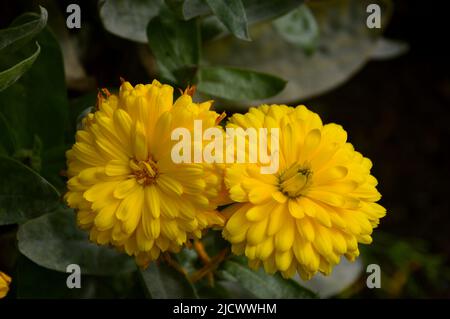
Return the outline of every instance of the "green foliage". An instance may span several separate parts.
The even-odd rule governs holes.
[[[235,258],[225,261],[222,265],[220,269],[221,276],[229,281],[236,282],[243,286],[246,290],[250,292],[257,298],[265,299],[276,298],[292,299],[315,298],[315,294],[299,285],[298,283],[290,279],[283,279],[279,274],[273,275],[268,275],[261,268],[257,271],[252,270],[247,267],[245,258]]]
[[[195,298],[199,298],[195,290],[195,289],[187,279],[185,275],[182,274],[167,264],[159,263],[151,263],[146,270],[141,271],[142,280],[147,291],[147,295],[151,298],[155,299],[186,298],[190,299]]]
[[[211,11],[207,4],[205,0],[166,0],[166,2],[171,9],[175,11],[182,19],[189,20],[198,16],[207,15],[211,13]]]
[[[316,21],[310,9],[305,5],[303,5],[282,17],[273,21],[274,26],[278,32],[286,41],[304,49],[306,53],[312,54],[316,48],[319,37],[319,29]]]
[[[65,132],[68,125],[68,118],[69,110],[64,77],[63,61],[59,45],[57,41],[50,30],[46,28],[36,38],[41,47],[41,54],[27,73],[17,82],[0,93],[0,112],[8,126],[8,131],[14,146],[7,155],[15,157],[23,162],[28,163],[31,159],[25,155],[30,154],[39,158],[41,165],[33,168],[37,170],[50,182],[55,184],[59,188],[63,187],[59,174],[65,165],[64,152],[66,148],[65,139]],[[40,149],[35,148],[37,141],[42,144]],[[15,55],[27,54],[20,51]]]
[[[35,50],[28,54],[22,56],[18,59],[15,53],[34,39],[39,32],[44,28],[47,22],[47,11],[42,7],[40,7],[41,11],[39,16],[34,14],[30,17],[24,16],[20,17],[8,28],[0,30],[0,71],[0,85],[0,92],[16,82],[31,66],[35,61],[40,52],[40,47],[38,43],[35,44]],[[23,21],[25,17],[27,20]]]
[[[35,218],[52,210],[58,205],[59,199],[59,193],[51,184],[28,167],[13,159],[4,156],[0,156],[0,174],[1,178],[0,185],[0,225],[22,223],[30,219]]]
[[[14,83],[29,69],[36,59],[40,52],[40,47],[38,43],[36,43],[36,50],[33,54],[6,70],[0,72],[0,91],[2,91]]]
[[[245,11],[245,15],[249,25],[273,19],[282,15],[294,9],[303,3],[305,0],[279,0],[275,1],[271,0],[242,0],[241,2]],[[210,3],[205,0],[166,0],[166,2],[170,8],[180,14],[180,16],[187,20],[201,16],[209,15],[213,13]],[[220,8],[214,12],[219,15],[224,15],[227,13],[222,11],[229,11],[229,8]],[[244,14],[241,10],[239,14],[243,15]],[[237,6],[234,2],[232,6]]]
[[[274,95],[282,90],[287,83],[283,80],[269,74],[234,68],[220,67],[201,67],[199,74],[199,79],[198,90],[203,93],[213,96],[220,97],[226,99],[240,101],[260,99],[266,98]]]
[[[152,51],[156,58],[160,67],[165,71],[164,76],[173,81],[184,86],[188,84],[195,74],[200,57],[200,36],[196,20],[184,21],[177,19],[174,15],[169,12],[165,11],[165,14],[156,17],[149,22],[147,29],[147,34]]]
[[[249,24],[253,24],[271,20],[283,15],[293,10],[302,4],[305,0],[279,0],[275,1],[271,0],[245,0],[243,1],[249,23]]]
[[[75,219],[75,213],[70,209],[59,209],[54,212],[42,216],[29,221],[19,227],[18,236],[18,246],[21,253],[37,264],[43,267],[61,272],[65,272],[68,265],[73,264],[78,264],[81,268],[83,274],[100,275],[112,275],[134,271],[136,267],[133,259],[108,247],[97,245],[89,241],[87,233],[77,227]]]
[[[392,3],[388,0],[367,1],[355,0],[324,0],[322,1],[312,1],[280,18],[270,23],[257,24],[250,28],[253,41],[249,42],[240,41],[231,37],[223,37],[207,43],[204,48],[203,53],[204,60],[210,64],[247,68],[257,71],[274,74],[288,81],[284,90],[274,98],[255,102],[274,103],[295,103],[325,92],[345,82],[367,63],[376,49],[382,32],[387,24]],[[380,5],[384,13],[382,17],[382,28],[375,31],[367,28],[366,23],[367,14],[366,9],[368,4],[373,2]],[[237,105],[248,106],[249,103],[242,103]]]
[[[138,42],[147,43],[146,28],[149,20],[158,15],[160,9],[163,2],[162,0],[135,0],[131,1],[127,0],[110,0],[106,1],[101,1],[99,13],[105,29],[114,34],[124,38]]]
[[[18,259],[16,276],[14,275],[17,297],[23,299],[90,299],[94,298],[98,299],[125,298],[138,298],[142,296],[143,292],[139,284],[139,280],[137,272],[132,272],[103,276],[83,275],[81,279],[81,288],[75,289],[67,289],[66,282],[68,274],[41,267],[22,255]]]
[[[248,32],[247,19],[246,12],[241,0],[205,0],[212,11],[231,33],[240,39],[246,40],[250,40]]]
[[[40,6],[40,15],[34,14],[27,14],[23,15],[16,20],[10,27],[6,29],[0,30],[0,51],[3,55],[6,52],[13,52],[17,50],[29,42],[46,26],[48,15],[46,9]],[[19,23],[19,21],[23,21],[23,17],[32,15],[28,20],[23,23]]]

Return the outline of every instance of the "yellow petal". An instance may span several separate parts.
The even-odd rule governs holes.
[[[291,250],[288,250],[284,252],[278,252],[275,254],[275,258],[276,264],[279,270],[281,271],[285,271],[290,267],[292,260],[293,254]]]
[[[96,226],[99,230],[104,231],[109,229],[113,227],[116,221],[115,213],[119,205],[120,201],[116,201],[111,204],[104,207],[100,210],[95,218],[95,222],[94,220]]]
[[[177,195],[181,195],[183,192],[183,188],[181,184],[179,182],[172,178],[165,175],[162,175],[157,178],[156,182],[157,184],[161,189],[163,191],[168,195],[176,194]]]
[[[128,113],[125,110],[121,109],[117,109],[114,113],[114,124],[118,135],[123,143],[128,144],[131,142],[131,132],[132,120]]]
[[[310,242],[314,241],[315,235],[315,233],[313,225],[310,219],[311,218],[302,218],[304,219],[296,220],[296,223],[297,229],[299,233],[305,240]]]
[[[290,250],[292,246],[294,241],[295,231],[295,220],[291,218],[287,218],[289,219],[285,221],[284,225],[283,230],[277,233],[275,237],[275,246],[278,252],[279,251],[285,251]]]
[[[149,185],[151,186],[145,187],[145,202],[149,211],[150,211],[152,215],[155,219],[159,218],[160,214],[160,200],[157,188],[153,185]]]
[[[132,173],[131,169],[130,169],[128,161],[118,160],[113,160],[109,161],[105,168],[105,173],[109,176],[115,176],[128,175]]]
[[[267,217],[271,212],[273,208],[273,203],[267,203],[269,204],[259,205],[254,205],[247,211],[246,216],[249,221],[259,221],[263,219],[266,219]]]
[[[147,160],[149,155],[148,150],[148,144],[146,135],[144,127],[142,123],[140,122],[136,122],[135,125],[133,140],[134,152],[136,159],[143,161]]]
[[[298,203],[297,199],[289,199],[288,202],[288,208],[291,215],[292,216],[295,218],[299,219],[304,217],[303,207]]]
[[[271,213],[270,212],[269,222],[267,230],[267,236],[271,236],[275,235],[278,231],[280,231],[286,219],[286,214],[285,210],[287,209],[286,205],[280,204],[276,206],[275,206]]]
[[[125,198],[138,187],[138,185],[135,178],[130,178],[123,181],[119,182],[114,190],[114,197],[118,199],[122,199]]]
[[[89,188],[83,195],[85,199],[91,202],[94,202],[99,200],[103,200],[109,196],[111,196],[118,183],[117,181],[114,181],[110,182],[106,182],[98,183]]]
[[[264,239],[266,235],[265,233],[266,231],[268,220],[267,218],[264,219],[258,222],[252,224],[249,228],[247,234],[247,242],[251,245],[256,245],[262,242]]]

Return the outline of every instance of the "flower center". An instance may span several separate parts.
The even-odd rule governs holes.
[[[147,161],[142,161],[135,159],[130,159],[130,166],[136,179],[139,184],[145,185],[149,185],[153,183],[157,177],[158,173],[157,169],[156,164],[150,157]]]
[[[287,196],[293,198],[303,195],[307,188],[311,184],[312,178],[312,171],[306,165],[294,164],[289,168],[279,175],[279,187],[281,192]]]

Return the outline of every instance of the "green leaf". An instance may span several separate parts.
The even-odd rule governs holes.
[[[26,22],[22,24],[17,25],[17,22],[21,20],[23,16],[18,18],[10,27],[6,29],[0,30],[0,53],[3,54],[15,51],[30,41],[46,26],[47,20],[48,15],[46,9],[40,6],[40,15],[32,14],[32,18]],[[24,15],[30,15],[29,13]]]
[[[0,110],[9,125],[15,144],[15,149],[13,153],[25,151],[31,152],[37,139],[42,142],[42,175],[52,183],[62,179],[59,175],[65,164],[60,158],[64,157],[65,143],[65,134],[68,122],[69,110],[65,83],[63,63],[61,51],[58,43],[51,32],[46,28],[36,38],[41,48],[41,53],[28,71],[15,83],[0,93]],[[26,46],[15,52],[15,59],[22,59],[30,56]]]
[[[36,43],[36,49],[24,56],[21,54],[18,55],[14,53],[30,42],[45,26],[47,22],[47,11],[42,7],[40,7],[40,15],[29,13],[24,14],[18,18],[7,28],[0,31],[0,92],[13,84],[32,66],[40,52],[40,47],[38,43]]]
[[[149,45],[159,64],[176,79],[179,85],[185,85],[189,84],[196,71],[200,56],[200,39],[197,21],[193,20],[189,21],[184,21],[177,19],[174,15],[167,11],[163,14],[151,20],[147,28],[147,34],[149,41]]]
[[[250,40],[248,29],[246,12],[241,0],[206,0],[207,3],[211,10],[230,32],[238,38],[244,40]]]
[[[256,298],[267,299],[292,299],[315,298],[315,294],[300,285],[296,282],[290,279],[283,279],[279,274],[273,275],[266,274],[262,269],[255,271],[248,268],[245,263],[247,262],[242,258],[235,258],[224,262],[219,270],[222,277],[225,279],[240,283],[244,288],[253,294]]]
[[[177,15],[185,20],[189,20],[199,16],[211,14],[211,10],[210,9],[204,0],[167,0],[165,1],[169,8],[173,10]]]
[[[147,43],[146,26],[150,20],[159,14],[163,1],[161,0],[135,0],[131,1],[127,0],[109,0],[100,2],[100,17],[105,28],[107,30],[113,34],[130,40],[143,43]]]
[[[197,294],[193,286],[189,282],[185,276],[170,266],[164,263],[158,263],[153,262],[148,266],[146,270],[141,271],[141,275],[146,288],[150,297],[154,299],[175,299],[173,298],[191,299],[198,298]]]
[[[199,79],[198,90],[203,93],[214,96],[230,100],[246,101],[250,100],[268,98],[280,92],[286,84],[286,81],[272,75],[248,70],[225,67],[202,67],[199,72]]]
[[[381,61],[386,60],[393,59],[403,55],[409,51],[409,47],[408,43],[399,40],[395,40],[382,37],[379,39],[375,48],[371,55],[371,60]]]
[[[320,273],[314,276],[314,277],[307,281],[302,280],[297,274],[293,279],[298,281],[302,286],[307,288],[317,294],[321,298],[329,298],[337,295],[350,287],[361,278],[365,270],[363,265],[368,263],[365,259],[363,263],[361,258],[356,259],[356,261],[352,262],[348,261],[346,258],[342,258],[340,263],[334,266],[332,273],[330,275],[326,276]]]
[[[301,5],[305,0],[279,0],[275,1],[271,0],[242,0],[242,3],[245,9],[247,20],[249,25],[269,20],[283,15]],[[181,15],[187,20],[199,16],[207,15],[212,13],[206,1],[207,0],[165,0],[172,8],[177,7],[181,7]]]
[[[60,208],[59,210],[29,221],[19,227],[18,236],[18,245],[20,252],[39,265],[46,268],[62,272],[65,272],[68,265],[73,264],[77,264],[81,267],[82,274],[101,275],[113,275],[133,271],[137,268],[132,258],[109,247],[96,245],[88,240],[88,233],[78,228],[76,224],[76,217],[73,210]]]
[[[292,104],[320,94],[330,90],[345,82],[366,64],[370,58],[389,19],[392,8],[392,0],[326,0],[320,1],[309,1],[308,6],[314,16],[320,31],[320,36],[314,54],[310,54],[303,49],[287,41],[275,29],[271,23],[254,25],[251,30],[252,42],[240,41],[232,37],[228,37],[215,41],[210,42],[203,48],[203,60],[211,65],[223,65],[235,67],[242,67],[262,72],[266,72],[280,76],[289,81],[285,89],[274,98],[235,104],[245,106],[266,103],[283,103]],[[366,8],[369,3],[379,4],[383,13],[381,29],[368,29],[366,23],[367,15]]]
[[[303,49],[308,54],[312,54],[315,50],[318,43],[319,35],[319,29],[313,14],[306,5],[302,5],[297,9],[274,21],[273,23],[277,31],[286,41],[295,45]]]
[[[249,24],[253,24],[271,20],[275,18],[283,15],[301,5],[305,0],[280,0],[276,1],[270,0],[244,0],[243,2],[245,7]]]
[[[28,167],[8,157],[0,156],[0,225],[20,223],[24,222],[29,219],[35,218],[52,210],[58,205],[59,199],[59,195],[57,190],[43,178]]]
[[[7,120],[4,115],[0,112],[0,155],[4,155],[7,156],[13,154],[15,149],[15,142],[12,130]]]
[[[270,0],[243,0],[242,2],[244,6],[247,18],[248,25],[251,26],[265,21],[269,21],[283,15],[301,5],[305,0],[280,0],[276,1]],[[209,16],[202,20],[201,28],[202,32],[202,38],[206,41],[222,37],[228,34],[227,28],[222,24],[216,16]],[[195,2],[201,2],[205,3],[202,8],[198,5],[191,10],[191,11],[204,14],[211,13],[204,11],[209,9],[206,4],[206,0],[200,0]],[[185,1],[185,6],[188,4]]]
[[[132,272],[111,276],[103,276],[81,275],[81,288],[69,289],[66,284],[69,273],[64,273],[51,270],[41,267],[24,256],[20,255],[17,263],[16,274],[13,281],[17,292],[17,298],[22,299],[93,299],[106,298],[110,299],[117,298],[143,298],[143,292],[139,285],[137,272]]]
[[[17,81],[32,65],[35,61],[40,52],[40,45],[36,42],[37,49],[32,55],[6,70],[0,72],[0,91],[2,91]]]

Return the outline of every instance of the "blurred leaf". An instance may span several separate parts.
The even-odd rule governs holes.
[[[16,141],[15,143],[13,132],[11,127],[4,115],[0,112],[0,155],[4,155],[6,156],[14,153],[15,147]]]
[[[135,0],[131,1],[127,0],[109,0],[100,2],[100,17],[106,30],[118,36],[134,41],[143,43],[147,43],[146,29],[148,22],[153,18],[159,14],[163,1],[161,0]]]
[[[378,40],[375,48],[371,55],[371,60],[386,60],[396,58],[408,52],[409,46],[407,43],[402,41],[389,39],[383,37]]]
[[[22,24],[18,24],[16,20],[9,28],[0,30],[0,53],[3,54],[15,51],[33,39],[45,26],[48,18],[46,9],[40,6],[40,15],[36,14],[31,14],[33,17],[26,22]],[[29,13],[24,15],[30,15]],[[20,22],[21,18],[18,19]]]
[[[247,21],[249,26],[274,19],[294,9],[303,3],[305,0],[280,0],[276,1],[270,0],[243,0],[242,2],[244,6],[247,18]],[[202,20],[201,30],[203,39],[206,41],[222,37],[228,34],[227,28],[222,24],[216,16],[209,16]],[[205,14],[204,9],[209,10],[205,0],[202,1],[195,1],[197,2],[205,2],[203,9],[197,8],[198,12]]]
[[[310,54],[314,52],[316,48],[319,36],[319,31],[317,23],[312,13],[306,5],[303,5],[282,17],[277,19],[273,23],[277,31],[286,41],[295,45],[305,50],[305,52]]]
[[[199,71],[199,77],[198,90],[203,93],[213,96],[219,97],[230,100],[246,101],[256,99],[263,99],[275,95],[281,91],[287,83],[285,81],[272,75],[243,69],[220,67],[202,67]]]
[[[181,17],[186,20],[189,20],[196,17],[209,14],[211,13],[211,11],[207,4],[205,0],[166,0],[167,5],[175,12]]]
[[[285,14],[302,4],[305,0],[279,0],[275,1],[271,0],[242,0],[242,3],[245,9],[247,20],[249,25],[260,22],[267,21]],[[199,16],[211,14],[211,10],[208,5],[206,0],[166,0],[170,5],[171,7],[180,6],[182,15],[186,20]]]
[[[193,286],[189,282],[185,276],[170,266],[164,263],[158,263],[152,262],[147,268],[146,270],[141,270],[141,274],[146,288],[151,298],[156,299],[193,299],[198,297]]]
[[[139,287],[136,272],[133,272],[111,276],[101,276],[83,275],[81,278],[81,288],[69,289],[66,283],[68,277],[71,273],[63,273],[51,270],[41,267],[22,255],[21,255],[18,261],[14,284],[17,286],[17,298],[22,299],[81,299],[126,298],[133,297],[142,298],[142,293]]]
[[[18,245],[20,252],[39,265],[49,269],[64,272],[69,264],[78,264],[81,268],[82,274],[103,275],[111,275],[133,271],[137,268],[132,258],[109,247],[97,245],[89,241],[87,232],[80,229],[76,226],[76,219],[75,214],[72,210],[59,208],[56,212],[50,213],[29,221],[19,227],[18,236]]]
[[[29,219],[35,218],[50,211],[56,207],[59,201],[59,195],[57,190],[43,178],[28,167],[10,158],[0,156],[0,225],[22,223]]]
[[[246,12],[249,24],[253,24],[274,19],[275,18],[283,15],[301,5],[305,0],[280,0],[276,1],[270,0],[243,0],[243,2]]]
[[[6,70],[0,72],[0,91],[2,91],[8,87],[13,84],[28,70],[35,61],[40,52],[40,48],[38,43],[36,42],[37,49],[33,54]]]
[[[257,271],[249,269],[244,258],[234,258],[224,262],[219,269],[221,276],[225,279],[237,282],[250,292],[257,298],[266,299],[291,299],[316,298],[315,294],[309,290],[301,286],[293,280],[289,279],[284,279],[278,274],[272,275],[266,274],[262,268]]]
[[[177,19],[174,15],[169,12],[165,13],[151,20],[147,28],[147,33],[149,41],[149,45],[159,64],[176,79],[179,85],[187,85],[195,74],[200,55],[200,40],[198,26],[196,20],[184,21]]]
[[[356,282],[360,277],[363,272],[363,263],[360,258],[353,262],[351,262],[344,258],[342,258],[340,263],[334,266],[332,273],[330,275],[326,276],[320,273],[316,274],[313,278],[307,281],[302,280],[297,274],[293,279],[299,282],[302,286],[307,288],[315,293],[322,298],[328,298],[339,294]]]
[[[230,32],[238,38],[244,40],[250,40],[247,23],[247,18],[245,10],[241,0],[206,0],[207,3],[211,10]]]
[[[324,0],[308,2],[308,6],[316,20],[320,34],[314,55],[306,53],[303,49],[287,41],[269,24],[260,24],[253,27],[250,31],[253,41],[249,42],[239,41],[231,37],[208,43],[204,50],[204,59],[212,65],[223,65],[246,68],[277,75],[289,81],[284,90],[276,98],[251,101],[252,105],[264,103],[294,103],[328,91],[343,83],[353,75],[369,60],[379,38],[389,19],[392,5],[390,0]],[[367,14],[366,10],[368,3],[376,3],[380,5],[383,13],[381,30],[368,29],[366,25]]]
[[[34,38],[45,26],[47,22],[47,11],[42,7],[40,7],[40,15],[32,13],[27,13],[21,16],[12,23],[10,27],[0,30],[0,92],[16,82],[31,66],[35,61],[40,52],[40,47],[38,43],[36,43],[36,48],[31,52],[18,58],[14,52],[20,49]]]
[[[42,158],[41,160],[42,152],[42,142],[39,136],[35,135],[33,143],[30,149],[17,149],[14,153],[12,157],[16,160],[23,164],[24,164],[36,172],[40,172],[42,165]]]
[[[0,110],[9,125],[15,144],[15,153],[25,151],[31,152],[37,138],[42,142],[42,167],[41,174],[54,185],[61,181],[59,174],[64,167],[65,133],[68,121],[68,115],[69,111],[64,76],[62,56],[58,43],[51,32],[46,28],[36,37],[41,47],[41,53],[32,66],[17,82],[0,93]],[[15,58],[21,59],[29,56],[25,47],[15,53]],[[32,19],[31,15],[22,17],[18,20]]]

